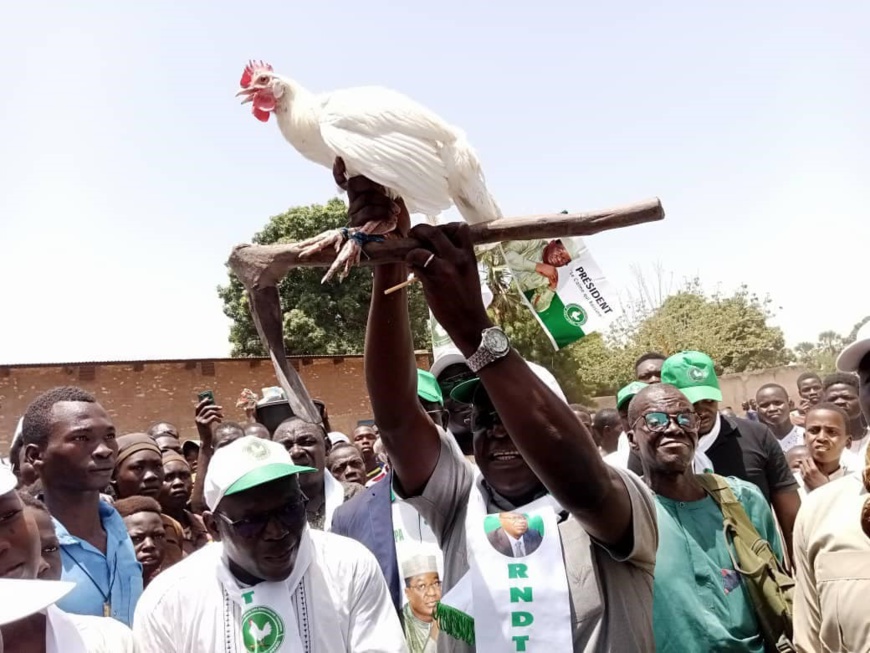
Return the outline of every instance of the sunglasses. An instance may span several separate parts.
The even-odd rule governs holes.
[[[252,539],[260,536],[267,526],[274,518],[280,525],[289,530],[297,528],[299,524],[305,520],[305,508],[308,500],[305,500],[286,505],[272,511],[254,516],[233,521],[221,512],[214,513],[235,530],[237,534],[246,539]]]
[[[693,412],[683,412],[676,414],[670,414],[662,412],[650,412],[638,418],[635,423],[643,419],[647,430],[653,433],[659,433],[664,432],[672,421],[682,428],[695,428],[697,425],[697,415]]]

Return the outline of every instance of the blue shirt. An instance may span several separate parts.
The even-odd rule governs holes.
[[[111,616],[131,627],[135,608],[143,589],[142,567],[136,558],[133,545],[122,518],[112,506],[100,500],[99,512],[102,525],[107,535],[107,551],[105,555],[89,543],[70,534],[61,522],[53,518],[57,536],[60,544],[63,567],[62,580],[76,583],[76,587],[55,605],[66,612],[83,615],[104,616],[104,603],[110,603]]]
[[[654,580],[653,623],[657,652],[662,653],[679,653],[701,651],[764,653],[764,646],[752,603],[740,574],[735,570],[723,533],[723,514],[715,502],[709,495],[698,501],[680,502],[655,495],[659,540]],[[778,559],[782,560],[782,548],[771,510],[760,490],[755,485],[729,476],[727,482],[760,535],[769,542]]]

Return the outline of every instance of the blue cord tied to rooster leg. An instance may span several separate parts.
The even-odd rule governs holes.
[[[371,234],[373,235],[367,234],[361,231],[357,231],[347,236],[352,240],[356,242],[361,250],[365,244],[376,242],[382,242],[386,239],[383,235]],[[345,228],[343,231],[344,236],[344,231],[348,230]]]

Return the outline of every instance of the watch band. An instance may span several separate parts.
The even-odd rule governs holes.
[[[510,352],[510,342],[503,330],[498,327],[491,327],[482,331],[481,343],[476,352],[467,359],[467,363],[471,371],[476,374],[479,370],[505,356]]]

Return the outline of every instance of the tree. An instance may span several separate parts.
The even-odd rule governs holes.
[[[670,354],[687,349],[703,350],[712,357],[721,373],[740,372],[786,364],[792,359],[791,352],[785,348],[782,330],[766,324],[772,313],[771,300],[760,298],[743,285],[729,297],[718,293],[707,296],[698,279],[690,280],[676,293],[670,292],[670,277],[659,267],[649,279],[636,270],[637,292],[629,293],[623,304],[623,314],[607,333],[590,335],[558,352],[554,351],[543,330],[523,303],[498,250],[488,251],[481,259],[494,300],[489,310],[494,321],[503,327],[517,350],[527,359],[542,364],[553,372],[571,401],[586,403],[594,396],[611,395],[634,378],[633,363],[640,354],[652,350]]]
[[[854,325],[848,336],[843,336],[834,331],[830,330],[820,333],[816,343],[802,342],[795,346],[793,351],[799,363],[823,375],[832,373],[836,371],[836,360],[842,349],[855,341],[860,328],[870,321],[870,316],[866,316]]]
[[[288,354],[332,355],[359,354],[363,352],[365,330],[372,288],[372,275],[368,268],[356,268],[341,284],[335,281],[321,285],[320,280],[325,270],[318,268],[299,268],[291,271],[278,285],[284,314],[284,339]],[[348,222],[346,205],[335,197],[326,204],[296,207],[269,219],[263,230],[253,236],[252,243],[267,244],[299,241],[327,230],[345,226]],[[229,338],[232,347],[231,356],[260,356],[266,354],[253,323],[243,285],[230,271],[228,284],[217,289],[224,304],[224,312],[232,321]],[[415,284],[409,288],[411,324],[415,347],[428,350],[430,343],[426,302],[419,287]]]

